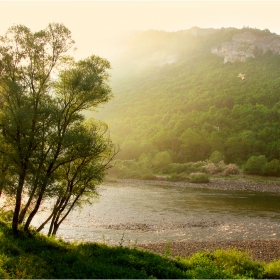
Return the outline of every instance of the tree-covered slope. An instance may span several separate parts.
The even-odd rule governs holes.
[[[280,110],[280,56],[267,47],[268,51],[261,51],[257,46],[253,51],[255,57],[249,57],[243,62],[238,61],[225,63],[222,57],[211,52],[212,48],[230,40],[237,34],[249,33],[260,39],[274,35],[267,30],[262,31],[255,29],[245,28],[240,30],[232,28],[219,30],[209,29],[194,29],[177,32],[149,31],[137,34],[128,42],[126,52],[117,61],[113,61],[112,82],[112,87],[115,97],[105,108],[100,110],[98,116],[108,122],[113,139],[120,144],[121,150],[118,156],[123,159],[138,159],[141,154],[146,154],[154,155],[159,152],[168,151],[172,161],[180,163],[207,159],[215,150],[222,153],[227,163],[243,163],[252,155],[264,155],[269,159],[280,159],[280,128],[279,124]],[[244,81],[237,75],[241,72],[247,74]]]

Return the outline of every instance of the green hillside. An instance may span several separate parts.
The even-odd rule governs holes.
[[[280,110],[280,54],[275,55],[271,51],[263,52],[256,48],[254,52],[254,57],[249,57],[243,62],[230,62],[224,63],[223,58],[211,52],[211,48],[229,40],[236,34],[247,32],[259,37],[264,37],[272,34],[268,30],[223,28],[219,30],[209,29],[198,29],[201,34],[195,35],[189,30],[176,32],[150,31],[138,33],[127,42],[126,52],[116,61],[112,62],[113,69],[111,83],[115,98],[98,113],[98,117],[109,123],[112,139],[120,145],[121,151],[118,155],[118,159],[129,160],[138,160],[142,157],[154,157],[160,153],[167,152],[169,156],[169,161],[175,163],[195,162],[208,159],[215,151],[219,151],[226,164],[235,163],[240,166],[252,156],[264,155],[268,161],[275,159],[280,160],[280,128],[279,124]],[[237,75],[242,72],[247,74],[244,81]]]

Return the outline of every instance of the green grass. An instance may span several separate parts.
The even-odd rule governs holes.
[[[188,258],[172,258],[168,255],[160,256],[152,253],[120,246],[112,247],[103,244],[91,243],[82,244],[72,243],[68,243],[33,232],[29,233],[20,232],[16,235],[13,234],[9,224],[0,221],[0,278],[11,279],[11,278],[24,279],[75,279],[79,278],[92,279],[96,278],[103,279],[146,279],[150,278],[165,279],[202,278],[279,278],[279,271],[280,261],[273,262],[268,264],[254,261],[246,254],[235,250],[227,251],[219,250],[214,252],[198,253]]]

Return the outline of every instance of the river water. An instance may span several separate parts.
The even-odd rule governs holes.
[[[122,245],[175,241],[204,241],[227,240],[280,239],[280,193],[265,193],[250,191],[221,190],[205,188],[197,188],[177,186],[150,185],[144,181],[140,183],[107,183],[100,186],[98,190],[100,197],[91,205],[87,205],[81,211],[76,210],[69,214],[68,218],[63,223],[58,231],[58,236],[67,241],[86,241],[104,243],[113,245],[124,244]],[[35,221],[35,226],[43,221],[46,214],[42,213]]]

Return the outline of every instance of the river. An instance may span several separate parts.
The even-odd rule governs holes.
[[[272,193],[251,191],[211,189],[206,187],[190,187],[161,185],[160,183],[152,185],[144,181],[135,183],[129,182],[109,183],[102,184],[98,189],[100,197],[91,205],[87,205],[83,209],[72,211],[58,230],[58,236],[67,241],[81,241],[98,242],[113,245],[121,244],[126,245],[161,242],[182,241],[207,241],[227,240],[280,239],[280,193]],[[47,213],[43,213],[35,219],[35,226],[42,222]]]

